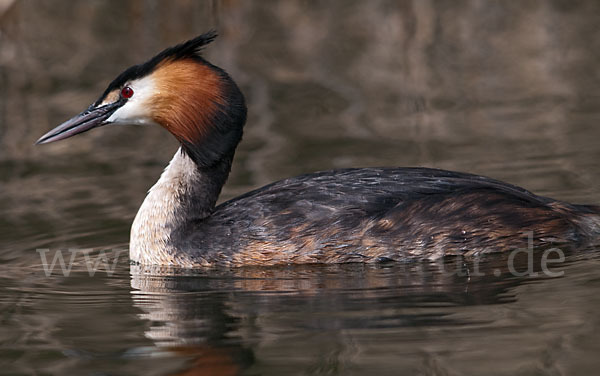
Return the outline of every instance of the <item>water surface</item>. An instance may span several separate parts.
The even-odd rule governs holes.
[[[594,1],[532,1],[508,2],[456,1],[211,2],[29,1],[0,1],[0,254],[1,276],[0,374],[298,375],[399,375],[575,375],[594,374],[598,367],[600,294],[599,253],[595,248],[574,251],[564,246],[564,261],[553,264],[551,276],[540,272],[541,252],[535,254],[532,273],[518,276],[508,270],[508,255],[488,256],[477,265],[461,259],[375,266],[351,265],[188,271],[130,266],[127,257],[129,226],[141,201],[177,147],[162,130],[149,127],[112,127],[39,148],[31,145],[41,134],[88,106],[121,70],[172,44],[216,27],[222,35],[205,53],[208,59],[230,72],[248,98],[249,122],[221,201],[283,177],[316,170],[364,166],[424,166],[479,173],[520,185],[540,194],[578,203],[600,203],[600,90],[600,4]],[[58,263],[50,273],[41,256],[53,261],[57,253],[74,262],[67,277]],[[517,259],[518,270],[526,270],[526,260]]]

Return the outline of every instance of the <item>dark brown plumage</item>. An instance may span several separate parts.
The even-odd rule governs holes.
[[[190,257],[190,263],[232,265],[266,265],[296,263],[329,263],[398,261],[417,258],[435,259],[447,255],[469,255],[510,250],[527,247],[531,237],[535,245],[584,242],[600,235],[600,207],[573,205],[536,195],[516,186],[480,176],[425,168],[363,168],[321,172],[287,179],[246,194],[217,206],[210,216],[195,222],[189,222],[172,236],[173,245]]]

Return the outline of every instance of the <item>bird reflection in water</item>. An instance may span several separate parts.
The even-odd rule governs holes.
[[[491,255],[479,260],[452,258],[437,262],[392,263],[377,266],[360,264],[276,267],[250,267],[215,270],[191,270],[154,266],[131,265],[131,282],[134,304],[143,311],[139,317],[151,323],[145,334],[161,352],[189,360],[186,369],[178,371],[177,375],[239,375],[256,365],[256,352],[264,342],[272,341],[276,334],[312,331],[316,333],[331,333],[331,341],[340,346],[357,340],[351,332],[355,329],[398,329],[412,327],[458,326],[482,322],[483,318],[466,318],[453,314],[457,306],[504,304],[515,302],[518,298],[515,288],[525,281],[543,280],[542,265],[543,252],[528,253],[524,252],[510,260],[507,254]],[[343,362],[343,350],[336,361]],[[568,263],[555,264],[558,270]],[[299,357],[305,349],[301,347],[297,349]],[[519,273],[528,275],[515,276],[514,271]]]

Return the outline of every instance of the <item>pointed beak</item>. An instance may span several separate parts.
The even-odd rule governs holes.
[[[115,102],[98,107],[89,106],[89,108],[78,115],[63,123],[50,131],[37,140],[36,144],[44,144],[68,138],[77,134],[85,132],[93,128],[99,127],[110,123],[104,121],[109,118],[115,111],[126,102],[123,100],[118,100]]]

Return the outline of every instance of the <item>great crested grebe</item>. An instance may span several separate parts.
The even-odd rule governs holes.
[[[217,36],[213,31],[179,45],[166,49],[145,63],[131,67],[120,74],[88,109],[42,136],[37,144],[53,142],[108,124],[159,124],[177,138],[181,146],[157,182],[149,191],[133,222],[130,241],[130,260],[143,264],[173,265],[181,267],[263,265],[314,263],[376,262],[422,258],[433,259],[448,255],[470,255],[508,250],[526,246],[532,238],[535,245],[587,242],[600,236],[600,207],[571,204],[535,195],[525,189],[482,176],[425,168],[355,168],[312,173],[279,181],[240,196],[215,207],[218,196],[229,174],[235,149],[241,138],[246,116],[245,98],[229,75],[200,56],[201,49]]]

